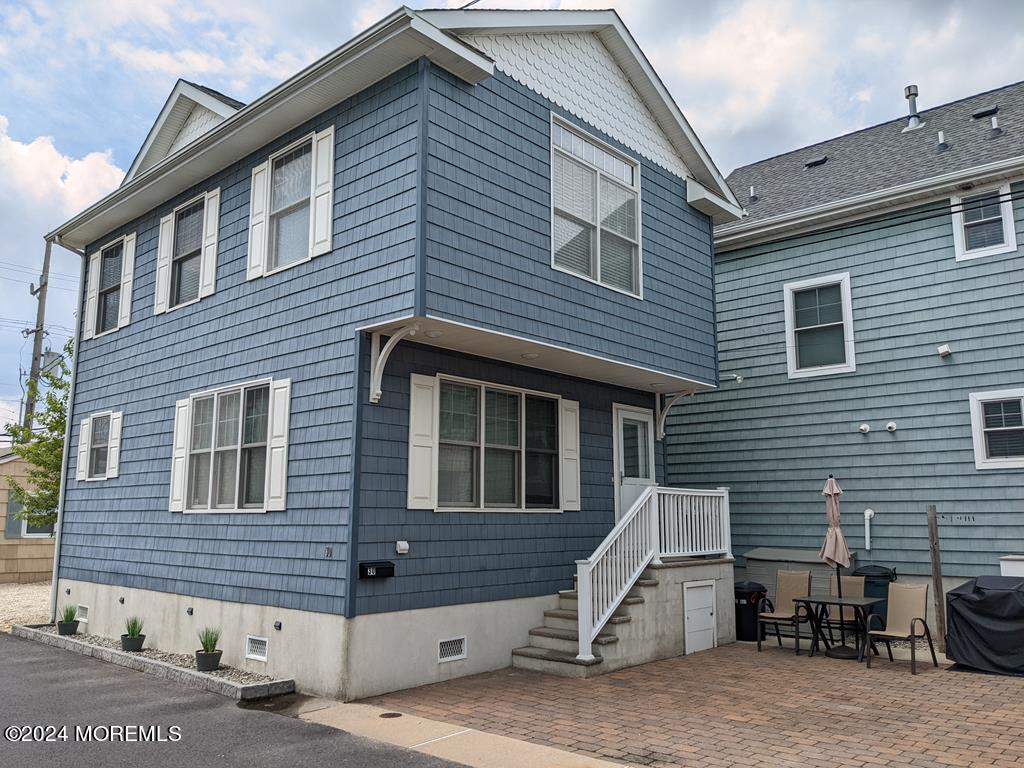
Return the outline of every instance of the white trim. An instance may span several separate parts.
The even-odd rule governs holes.
[[[953,234],[956,262],[1016,251],[1017,245],[1013,206],[1011,195],[1011,186],[1009,182],[1001,185],[973,189],[962,195],[951,196]],[[966,246],[965,233],[965,225],[962,208],[964,199],[976,197],[994,191],[1000,195],[1000,211],[1004,242],[996,245],[968,250]]]
[[[221,386],[188,394],[187,419],[185,430],[185,447],[181,509],[182,514],[263,514],[269,511],[280,511],[273,508],[268,499],[271,467],[271,437],[274,388],[276,384],[290,385],[290,379],[260,378],[244,382]],[[267,465],[263,504],[261,507],[237,507],[237,487],[235,496],[236,506],[232,508],[217,508],[208,503],[208,508],[191,508],[189,504],[189,474],[191,450],[192,418],[194,411],[194,404],[197,399],[216,396],[221,393],[238,390],[242,395],[240,407],[244,407],[244,391],[248,388],[268,386],[268,426],[266,458]],[[216,438],[216,422],[214,422],[211,440],[211,454],[215,452],[213,448]],[[285,457],[284,471],[287,472],[287,444],[284,445]],[[211,455],[211,494],[213,477],[213,460]],[[290,403],[285,421],[290,423]],[[178,511],[172,499],[171,511]],[[291,427],[287,422],[285,428],[286,432]],[[240,471],[240,466],[236,466],[236,473]]]
[[[204,192],[175,207],[168,215],[170,219],[170,228],[168,234],[170,250],[169,254],[168,273],[162,283],[156,286],[156,290],[163,290],[167,293],[162,297],[158,295],[154,302],[155,309],[154,314],[162,314],[171,312],[197,303],[203,298],[200,285],[200,291],[194,299],[176,305],[172,305],[174,254],[173,250],[176,228],[177,214],[182,210],[202,200],[204,204],[202,215],[203,225],[200,237],[200,284],[203,265],[207,200],[209,193]],[[163,307],[158,312],[155,307]],[[158,241],[158,254],[161,245]],[[161,297],[163,304],[158,301]]]
[[[562,405],[564,398],[558,394],[474,379],[438,372],[433,378],[438,382],[435,394],[434,456],[439,458],[441,445],[440,430],[440,396],[441,384],[446,381],[454,382],[480,388],[479,413],[480,426],[479,445],[479,505],[471,507],[459,507],[441,506],[439,499],[439,477],[434,477],[435,497],[434,512],[441,513],[457,512],[561,514],[566,510],[563,501],[562,479],[564,458],[562,448]],[[487,389],[512,393],[520,396],[520,430],[518,450],[521,456],[518,494],[522,507],[490,507],[485,505],[484,466],[486,450],[485,423],[485,394]],[[556,403],[556,432],[559,441],[558,460],[558,476],[555,490],[558,495],[558,505],[552,508],[526,507],[525,492],[526,479],[525,464],[525,396],[531,396],[548,400]],[[439,473],[439,462],[434,458],[434,471]]]
[[[49,539],[53,538],[54,533],[29,533],[27,532],[29,524],[27,520],[23,519],[21,521],[22,524],[21,539]]]
[[[130,318],[130,312],[132,280],[125,281],[125,268],[127,255],[127,242],[130,235],[127,233],[106,243],[91,254],[90,259],[95,259],[95,283],[92,273],[89,277],[89,286],[95,285],[95,291],[90,287],[87,296],[86,308],[87,318],[86,328],[92,331],[86,338],[96,339],[112,334],[128,323],[121,323],[122,306],[127,288]],[[118,322],[113,327],[103,331],[99,331],[99,294],[103,252],[120,244],[122,249],[121,272],[119,278],[119,303]],[[135,237],[134,231],[130,236]],[[132,255],[134,259],[134,248]]]
[[[691,588],[704,588],[710,586],[712,590],[712,595],[711,608],[713,621],[711,622],[712,636],[712,649],[718,647],[717,618],[714,613],[717,609],[717,589],[716,580],[710,579],[683,583],[683,613],[684,625],[683,629],[684,649],[684,654],[689,655],[695,652],[690,650],[688,642],[689,636],[688,629],[686,625],[687,607],[686,592]]]
[[[269,649],[269,638],[247,634],[245,644],[245,659],[263,662],[268,661]],[[261,655],[251,651],[251,642],[255,640],[264,644],[264,653]]]
[[[850,272],[811,278],[783,285],[787,367],[788,379],[806,378],[855,372],[856,367]],[[844,338],[846,361],[842,364],[805,368],[798,367],[798,360],[793,302],[792,297],[795,292],[832,285],[840,285],[841,292]]]
[[[644,287],[642,227],[641,164],[639,160],[624,153],[611,146],[585,129],[556,114],[552,110],[549,125],[549,168],[550,220],[549,227],[551,259],[550,264],[553,269],[643,302]],[[632,292],[600,281],[601,258],[600,249],[601,212],[600,207],[600,184],[602,177],[606,176],[612,181],[626,187],[625,183],[584,160],[575,157],[556,147],[554,141],[554,129],[556,125],[579,136],[631,166],[634,173],[634,184],[630,188],[636,195],[636,206],[637,292]],[[595,190],[595,276],[591,277],[558,265],[555,261],[555,157],[558,152],[591,169],[598,175]]]
[[[613,468],[612,483],[614,500],[615,520],[619,521],[624,510],[620,510],[621,474],[619,454],[622,446],[622,435],[619,427],[620,421],[620,414],[629,414],[651,420],[648,438],[649,463],[651,474],[649,486],[657,486],[657,464],[655,450],[655,439],[656,421],[653,409],[645,408],[618,403],[612,403]]]
[[[972,433],[972,438],[976,470],[993,470],[1024,469],[1024,457],[989,458],[987,454],[987,444],[985,440],[983,409],[983,403],[993,401],[1019,399],[1024,400],[1024,388],[971,393],[969,397]]]
[[[104,234],[148,212],[169,199],[249,155],[293,129],[379,80],[384,72],[393,71],[424,56],[472,85],[494,75],[493,63],[471,47],[442,32],[409,9],[403,7],[224,120],[204,134],[146,170],[47,235],[61,238],[71,247],[84,247]]]
[[[426,318],[472,330],[538,345],[556,351],[569,353],[642,372],[655,376],[662,376],[692,384],[697,388],[718,389],[717,385],[683,376],[605,357],[588,352],[502,331],[482,327],[440,316],[427,314]],[[527,360],[513,364],[545,370],[549,370],[535,364],[531,365]],[[656,391],[642,385],[637,385],[633,388],[643,391]]]
[[[466,659],[468,656],[468,639],[466,635],[451,637],[438,640],[438,663],[441,664]],[[445,658],[441,658],[441,645],[445,643],[455,642],[456,641],[461,641],[462,652],[457,655],[449,656]]]
[[[111,410],[107,410],[91,414],[82,421],[82,428],[86,430],[85,423],[88,422],[88,441],[85,447],[85,458],[84,477],[77,478],[87,482],[103,481],[117,477],[120,460],[121,447],[120,435],[118,435],[118,445],[113,445],[115,418],[123,420],[123,413]],[[91,457],[92,456],[94,431],[93,427],[94,419],[108,417],[108,435],[106,448],[107,452],[106,468],[103,475],[91,476]],[[118,455],[117,460],[112,468],[111,461],[112,448],[116,448]],[[120,433],[120,425],[117,429]]]
[[[1024,155],[1011,158],[969,168],[840,200],[785,213],[748,223],[739,223],[719,228],[715,235],[715,253],[722,253],[750,245],[779,240],[786,237],[815,231],[826,223],[843,224],[876,217],[882,212],[914,207],[946,196],[965,182],[980,183],[1003,178],[1013,183],[1024,170]]]

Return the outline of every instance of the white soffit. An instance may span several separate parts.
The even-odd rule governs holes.
[[[558,345],[429,316],[425,318],[410,318],[387,322],[359,330],[389,334],[418,322],[419,329],[415,335],[406,337],[408,341],[437,347],[472,355],[637,390],[667,394],[681,392],[693,392],[714,389],[714,384],[699,381],[678,375],[576,351]],[[439,336],[432,338],[428,334],[440,332]]]
[[[443,30],[455,33],[494,58],[496,68],[599,128],[647,158],[678,175],[692,177],[737,208],[740,204],[649,62],[614,11],[551,11],[425,10],[420,15]],[[594,89],[597,82],[610,85],[610,89]]]
[[[83,248],[110,232],[157,207],[303,123],[423,56],[469,83],[477,83],[493,74],[493,63],[481,53],[439,30],[404,7],[262,96],[150,168],[127,180],[120,188],[48,234],[73,248]]]

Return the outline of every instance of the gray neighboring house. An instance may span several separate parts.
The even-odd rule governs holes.
[[[733,636],[728,491],[668,489],[660,428],[668,395],[717,387],[711,227],[739,217],[736,198],[615,12],[412,11],[402,8],[247,106],[184,80],[176,86],[120,188],[49,235],[85,253],[69,444],[60,515],[54,602],[79,604],[90,631],[115,637],[131,613],[144,617],[148,644],[187,653],[195,649],[198,628],[220,625],[225,663],[295,680],[303,691],[354,698],[510,665],[581,675],[730,642]]]
[[[748,214],[741,220],[716,227],[716,303],[722,387],[673,409],[668,422],[667,477],[671,485],[714,483],[731,485],[734,545],[739,564],[753,547],[794,547],[816,552],[825,529],[821,489],[830,472],[841,482],[844,530],[861,563],[883,564],[912,579],[930,573],[925,506],[935,504],[940,514],[942,571],[953,579],[999,572],[1000,557],[1024,551],[1024,135],[1024,82],[920,112],[911,97],[907,116],[739,168],[727,178]]]

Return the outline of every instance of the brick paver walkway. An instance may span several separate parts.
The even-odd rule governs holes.
[[[699,654],[657,662],[582,681],[511,669],[464,678],[370,699],[368,703],[499,734],[636,765],[657,766],[841,766],[850,768],[952,766],[995,768],[1024,765],[1024,679],[939,670],[922,664],[916,677],[909,675],[909,662],[878,661],[871,670],[854,662],[793,655],[791,650],[769,649],[759,655],[748,645],[732,645]]]

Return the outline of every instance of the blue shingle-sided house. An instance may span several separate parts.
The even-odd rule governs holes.
[[[295,679],[304,690],[351,698],[515,664],[581,675],[726,642],[732,637],[728,491],[667,489],[661,426],[672,396],[718,385],[711,228],[739,217],[736,199],[640,50],[613,12],[412,11],[403,8],[247,106],[184,80],[177,85],[120,188],[49,235],[83,253],[83,290],[56,564],[55,602],[84,606],[90,631],[116,635],[126,615],[141,615],[153,645],[189,653],[202,626],[221,626],[226,663]]]
[[[1024,290],[1024,84],[1016,84],[918,113],[915,87],[908,88],[911,115],[740,168],[728,177],[749,215],[716,228],[717,319],[723,387],[674,409],[669,419],[666,473],[669,484],[728,483],[732,490],[733,540],[739,562],[754,547],[818,549],[824,525],[820,492],[827,474],[834,473],[843,489],[844,529],[860,560],[895,568],[901,580],[930,574],[926,507],[933,503],[939,513],[943,574],[955,579],[998,572],[1000,556],[1024,552]]]

